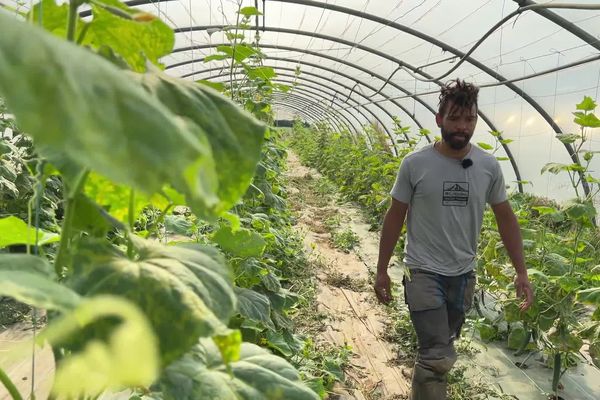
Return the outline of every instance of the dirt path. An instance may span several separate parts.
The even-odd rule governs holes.
[[[18,323],[5,330],[0,333],[0,366],[12,380],[24,399],[30,399],[29,394],[31,390],[32,380],[32,358],[31,351],[28,347],[24,353],[15,355],[13,350],[20,345],[31,341],[33,334],[32,324],[30,323]],[[48,397],[53,380],[54,372],[54,360],[52,352],[48,345],[43,349],[36,348],[35,359],[35,379],[34,384],[36,397],[40,399],[44,399]],[[12,398],[2,384],[0,384],[0,400],[8,400]]]
[[[321,182],[319,173],[301,165],[296,155],[290,152],[288,156],[288,176],[290,183],[290,197],[298,218],[297,228],[305,238],[305,246],[311,257],[326,268],[317,271],[318,287],[317,297],[318,311],[327,315],[326,328],[318,339],[341,346],[350,345],[353,353],[350,367],[345,371],[352,389],[348,389],[341,397],[351,399],[406,399],[411,384],[403,367],[391,364],[397,358],[393,345],[382,338],[389,320],[384,307],[378,304],[372,289],[369,269],[375,268],[378,252],[378,235],[369,231],[369,226],[365,224],[358,210],[350,205],[336,205],[331,195],[324,194],[318,186]],[[347,253],[333,247],[330,242],[330,234],[325,222],[333,218],[340,219],[341,225],[337,230],[350,228],[359,238],[359,246]]]

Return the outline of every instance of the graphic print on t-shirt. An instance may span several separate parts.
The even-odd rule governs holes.
[[[461,182],[443,181],[443,206],[455,206],[466,207],[468,203],[469,193],[469,182]]]

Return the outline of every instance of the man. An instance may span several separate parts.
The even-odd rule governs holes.
[[[381,238],[375,290],[379,301],[386,304],[391,301],[390,280],[387,269],[407,214],[407,238],[404,261],[410,273],[403,279],[405,298],[418,339],[418,357],[414,366],[411,400],[446,400],[446,375],[457,359],[453,342],[459,335],[467,311],[471,305],[475,283],[476,251],[486,202],[490,204],[496,219],[500,235],[516,271],[515,283],[517,295],[524,298],[521,308],[526,309],[533,303],[533,292],[527,276],[519,225],[508,201],[500,166],[495,157],[469,143],[476,127],[478,87],[457,79],[442,87],[436,123],[441,130],[442,140],[414,152],[404,158],[391,194],[392,203],[384,219]]]

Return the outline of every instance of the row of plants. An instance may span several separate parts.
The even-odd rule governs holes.
[[[583,151],[583,145],[589,138],[589,130],[600,127],[600,120],[593,114],[597,104],[587,96],[577,107],[574,120],[580,127],[580,133],[558,136],[559,140],[573,145],[575,153],[581,162],[567,165],[549,162],[540,173],[568,173],[575,188],[580,188],[582,179],[586,181],[590,189],[586,196],[580,189],[575,191],[578,197],[562,206],[548,200],[525,194],[511,194],[510,200],[521,225],[529,274],[535,288],[536,302],[526,313],[519,312],[519,300],[514,298],[513,278],[514,271],[503,248],[491,209],[485,212],[478,261],[479,288],[492,297],[496,314],[482,312],[483,297],[475,299],[481,315],[475,323],[483,340],[507,339],[508,346],[519,352],[541,349],[546,354],[553,372],[553,392],[558,390],[560,378],[577,357],[585,342],[589,345],[589,356],[596,365],[600,365],[600,285],[598,260],[600,256],[600,235],[595,222],[594,198],[599,190],[598,181],[589,170],[595,152]],[[290,141],[304,163],[318,169],[339,186],[341,193],[349,199],[360,203],[376,228],[389,205],[389,192],[403,157],[413,150],[425,133],[421,132],[414,137],[396,121],[396,133],[409,134],[409,139],[398,142],[399,155],[395,158],[382,140],[373,140],[373,130],[364,133],[372,138],[368,142],[362,137],[353,137],[347,132],[333,132],[324,125],[307,128],[298,122],[294,127]],[[477,143],[482,148],[494,154],[501,145],[511,142],[501,138],[501,132],[490,132],[490,137],[494,144]],[[400,257],[404,246],[400,242],[397,251]],[[507,158],[497,157],[501,162]]]
[[[15,172],[0,182],[20,183],[2,199],[0,258],[0,294],[48,311],[48,326],[36,337],[37,344],[51,343],[57,366],[52,395],[69,398],[97,397],[102,391],[135,388],[139,397],[174,399],[185,398],[309,399],[323,397],[338,376],[334,357],[315,362],[314,343],[295,334],[290,316],[311,297],[304,293],[309,271],[299,238],[292,232],[281,175],[286,152],[277,144],[278,134],[259,121],[272,119],[265,89],[243,96],[227,88],[222,91],[255,115],[246,114],[238,105],[208,86],[182,81],[161,73],[159,59],[173,50],[174,32],[155,16],[131,8],[116,0],[75,0],[59,6],[52,0],[41,0],[28,14],[11,16],[0,10],[0,56],[0,96],[5,100],[12,137],[2,141],[3,175]],[[246,64],[249,77],[256,72],[245,59],[241,37],[234,34],[229,54],[232,67]],[[167,231],[183,234],[177,243],[161,244],[158,239]],[[14,399],[23,398],[3,371],[0,378]],[[251,7],[238,10],[242,24],[259,11]],[[93,18],[84,21],[77,14],[82,5],[90,6]],[[171,212],[184,204],[192,213],[177,216]],[[13,351],[16,358],[31,350],[29,344]],[[264,87],[265,70],[251,80]],[[9,254],[10,246],[23,246],[22,254]]]

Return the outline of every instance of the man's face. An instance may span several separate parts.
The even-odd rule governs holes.
[[[460,150],[466,147],[472,136],[477,123],[477,108],[474,104],[470,109],[456,106],[451,101],[447,105],[443,115],[437,113],[436,118],[437,125],[441,128],[441,134],[444,141],[454,150]]]

